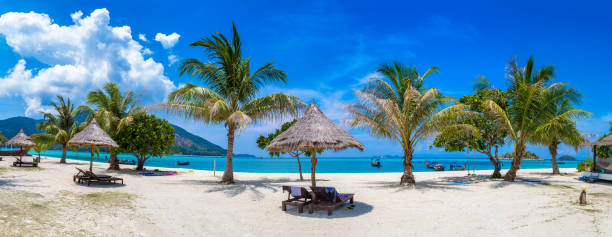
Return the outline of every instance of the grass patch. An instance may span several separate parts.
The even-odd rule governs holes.
[[[131,207],[132,203],[135,198],[135,195],[123,192],[118,192],[111,191],[107,192],[97,192],[85,194],[81,195],[81,199],[88,204],[105,206],[126,207]]]
[[[38,167],[11,167],[10,169],[14,171],[40,171],[44,170],[44,168]]]
[[[538,184],[554,188],[563,189],[575,189],[574,187],[567,185],[551,184],[552,183],[541,182],[543,183],[538,183]]]
[[[4,174],[8,169],[5,167],[0,167],[0,175]]]
[[[589,196],[600,197],[611,197],[612,199],[612,193],[588,193],[587,191],[587,196],[591,195]]]
[[[597,209],[592,209],[582,208],[582,210],[590,213],[599,213],[602,211]]]

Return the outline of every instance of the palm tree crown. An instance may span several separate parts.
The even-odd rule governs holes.
[[[226,168],[222,181],[229,183],[233,183],[233,174],[231,166],[233,148],[234,130],[240,131],[250,123],[268,119],[282,119],[285,115],[297,116],[298,112],[304,108],[305,104],[297,97],[282,93],[278,93],[256,98],[262,88],[269,84],[278,82],[287,83],[287,74],[273,66],[272,63],[267,63],[251,73],[249,58],[243,59],[240,37],[234,23],[231,42],[223,35],[219,33],[192,43],[189,46],[202,47],[210,60],[203,62],[194,58],[187,59],[182,62],[180,75],[188,74],[201,80],[207,86],[205,87],[189,83],[169,94],[167,102],[161,105],[169,112],[184,116],[185,118],[192,119],[214,124],[223,123],[228,130],[228,151]]]
[[[74,108],[74,104],[70,103],[70,99],[65,99],[61,96],[57,96],[58,103],[52,101],[51,105],[57,114],[49,113],[42,113],[45,121],[37,125],[39,130],[42,130],[49,134],[55,135],[55,142],[62,145],[62,156],[59,163],[66,163],[66,157],[67,143],[75,134],[79,132],[79,127],[76,121],[76,118],[81,110]]]
[[[412,186],[415,182],[412,172],[412,155],[417,144],[425,138],[444,128],[448,131],[464,131],[477,132],[471,125],[453,125],[459,116],[467,116],[471,115],[466,105],[459,104],[443,109],[441,108],[453,100],[448,97],[442,96],[437,89],[423,89],[423,80],[426,76],[436,70],[435,66],[422,76],[418,76],[415,68],[406,67],[397,62],[392,65],[383,65],[378,71],[385,76],[387,80],[376,78],[362,90],[356,93],[361,102],[349,105],[348,109],[351,117],[348,121],[351,127],[359,127],[367,129],[372,136],[394,140],[399,142],[404,153],[404,173],[399,184]]]

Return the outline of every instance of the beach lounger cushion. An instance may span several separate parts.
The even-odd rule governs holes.
[[[335,188],[331,187],[311,187],[314,193],[314,199],[308,206],[309,213],[312,214],[316,209],[320,209],[327,210],[328,215],[332,215],[333,211],[334,210],[344,205],[344,203],[348,201],[352,204],[354,201],[354,194],[346,193],[338,193]]]
[[[286,206],[289,205],[296,206],[299,213],[303,213],[303,209],[306,205],[310,204],[312,200],[312,196],[310,192],[306,188],[302,187],[294,186],[282,186],[283,192],[288,192],[287,200],[282,201],[281,206],[282,204],[282,211],[286,211]]]

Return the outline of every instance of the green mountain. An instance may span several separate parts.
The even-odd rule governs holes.
[[[226,155],[227,150],[207,140],[191,133],[178,126],[170,124],[175,128],[175,153],[179,154],[188,155],[220,156]],[[0,121],[0,130],[7,139],[14,137],[22,128],[27,135],[29,135],[41,132],[36,129],[36,124],[43,120],[37,120],[25,117],[15,117],[1,120]],[[235,156],[252,156],[250,155],[239,154]],[[58,149],[60,148],[55,146],[51,149]]]

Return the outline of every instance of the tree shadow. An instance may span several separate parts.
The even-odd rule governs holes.
[[[264,199],[264,195],[261,190],[268,190],[274,192],[279,192],[282,185],[294,182],[296,180],[287,178],[275,179],[262,178],[257,180],[246,180],[238,181],[233,184],[223,184],[218,181],[214,180],[183,180],[179,182],[206,186],[209,188],[206,192],[210,193],[217,192],[222,192],[229,197],[234,197],[243,193],[249,191],[254,194],[258,200]]]
[[[337,209],[334,210],[331,216],[328,216],[326,210],[316,210],[311,214],[308,213],[308,208],[304,206],[304,213],[299,213],[297,207],[288,205],[285,214],[289,215],[309,218],[332,219],[347,218],[359,216],[369,213],[373,210],[373,206],[366,203],[355,201],[353,204],[354,208],[350,209],[346,208],[352,204],[347,203]]]
[[[401,192],[413,190],[419,190],[423,191],[434,190],[465,190],[461,185],[453,183],[449,183],[448,181],[426,180],[428,181],[420,181],[416,182],[416,184],[414,188],[402,186],[396,181],[387,181],[365,182],[366,185],[368,185],[368,188],[383,189],[390,189],[395,191],[393,192]]]
[[[19,187],[34,188],[49,187],[49,185],[40,185],[34,180],[28,179],[27,175],[23,174],[25,175],[18,175],[4,176],[0,177],[0,187]],[[24,177],[23,179],[21,178]]]

